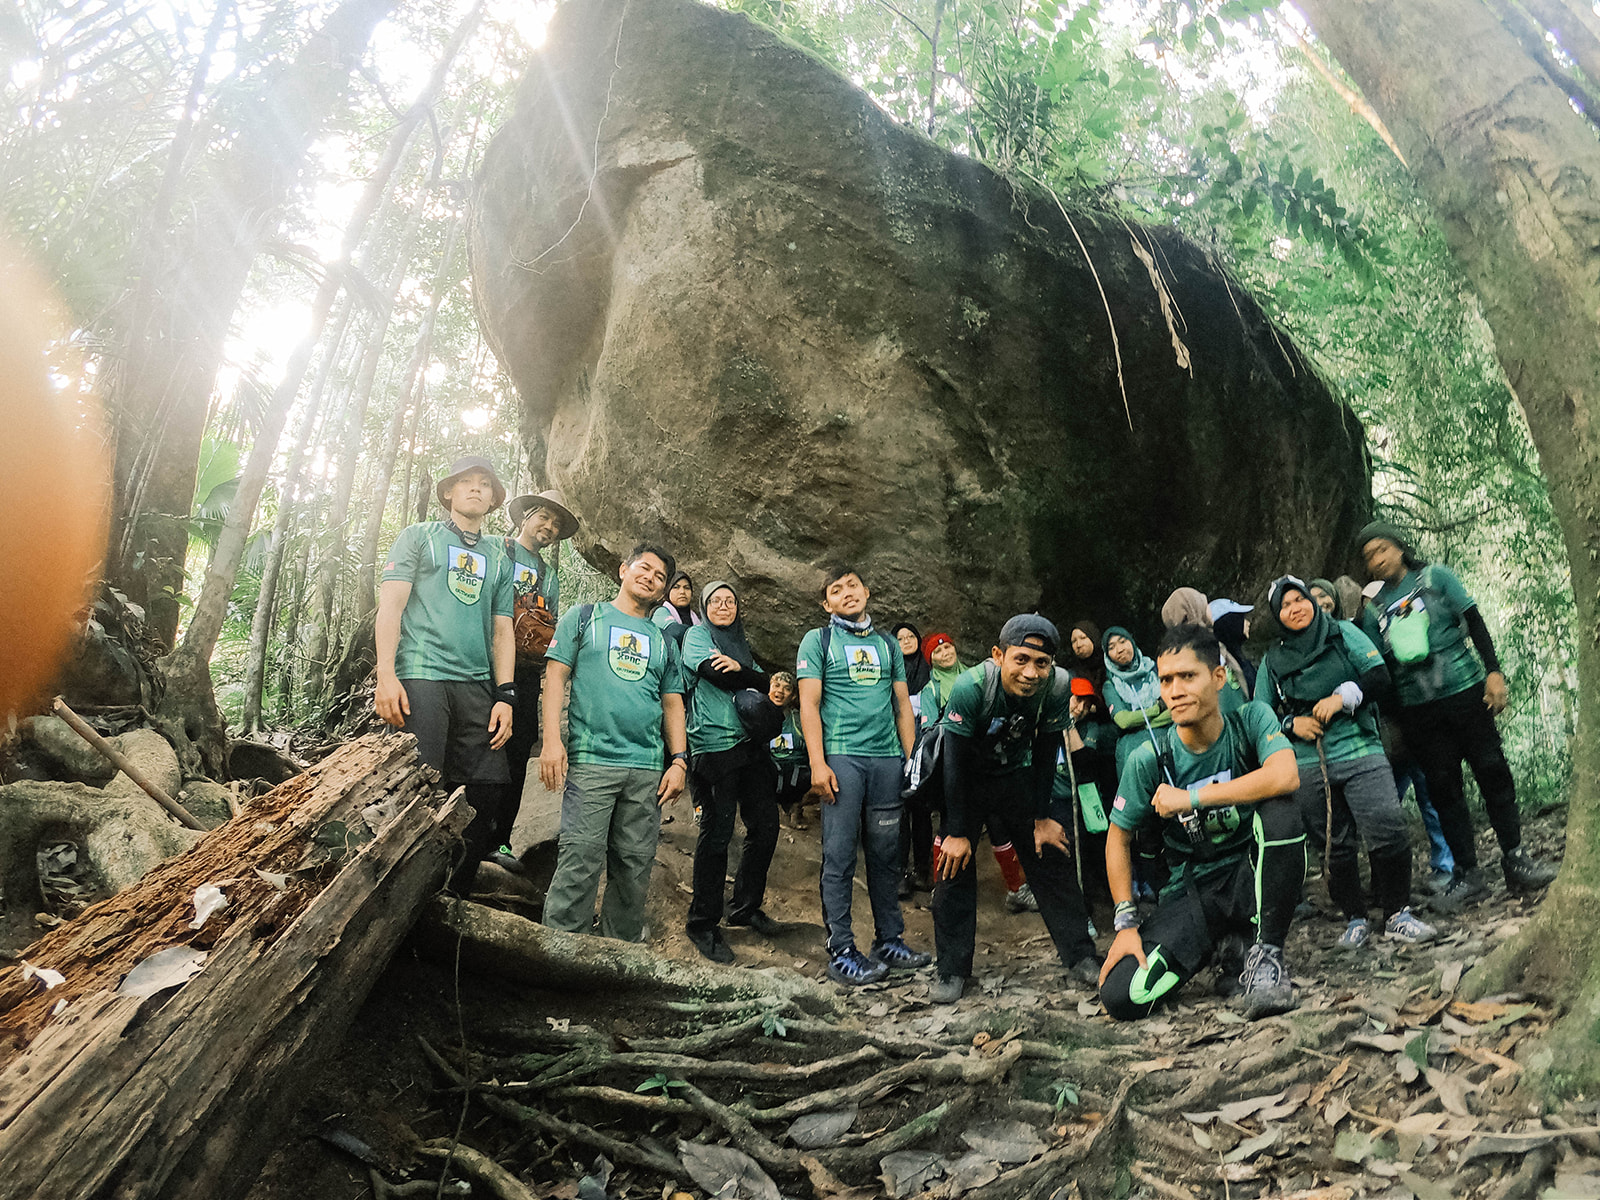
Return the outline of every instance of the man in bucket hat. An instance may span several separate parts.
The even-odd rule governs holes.
[[[514,536],[505,539],[505,547],[513,562],[514,604],[535,604],[548,614],[551,630],[558,611],[559,579],[553,556],[547,561],[542,550],[572,537],[580,524],[557,489],[517,497],[506,507]],[[531,752],[538,738],[540,695],[545,662],[542,654],[536,657],[518,653],[515,672],[516,696],[512,736],[505,746],[510,780],[491,845],[499,847],[490,860],[520,874],[523,866],[513,855],[509,843],[521,802]]]
[[[491,845],[509,776],[503,747],[512,734],[516,689],[514,681],[513,566],[501,539],[482,536],[486,515],[505,502],[506,491],[488,459],[469,455],[458,459],[437,486],[438,501],[448,511],[444,520],[411,525],[400,533],[384,564],[375,629],[377,660],[376,711],[383,720],[416,736],[422,761],[438,770],[447,791],[463,785],[476,814],[465,833],[466,851],[452,883],[459,889],[471,884],[477,865]]]

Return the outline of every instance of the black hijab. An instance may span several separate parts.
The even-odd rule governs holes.
[[[706,617],[705,623],[710,632],[711,640],[719,652],[735,660],[746,670],[755,670],[755,665],[742,622],[742,607],[737,592],[729,582],[717,580],[709,582],[701,592],[701,606],[703,611],[707,609],[707,602],[716,591],[726,589],[733,595],[736,605],[736,618],[727,626],[718,626]]]
[[[1071,651],[1071,631],[1081,631],[1089,638],[1094,648],[1088,658],[1080,658],[1073,649],[1062,665],[1067,666],[1069,674],[1087,679],[1093,684],[1097,699],[1106,680],[1106,672],[1100,647],[1102,642],[1102,632],[1096,623],[1086,618],[1074,621],[1067,639],[1066,648]]]
[[[692,578],[687,572],[678,571],[672,578],[667,587],[663,604],[679,624],[688,627],[698,623],[692,604],[681,608],[670,600],[671,593],[679,582],[689,582],[692,596]]]
[[[1244,626],[1249,614],[1244,612],[1230,612],[1214,618],[1213,629],[1219,640],[1239,664],[1245,675],[1247,694],[1254,695],[1257,668],[1245,654],[1246,636]]]
[[[925,656],[921,652],[922,636],[916,626],[902,620],[891,628],[891,636],[897,639],[900,629],[906,629],[913,633],[918,645],[918,652],[911,655],[904,655],[908,690],[910,695],[916,695],[925,687],[931,677],[931,667]]]

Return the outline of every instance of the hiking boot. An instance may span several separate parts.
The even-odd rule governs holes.
[[[1370,938],[1370,921],[1364,917],[1350,919],[1345,930],[1336,943],[1336,948],[1343,950],[1353,950],[1365,946]]]
[[[526,874],[526,869],[520,859],[515,856],[508,845],[502,845],[496,851],[489,855],[488,861],[515,875],[521,876]]]
[[[1066,974],[1071,981],[1091,989],[1098,989],[1101,964],[1099,960],[1091,956],[1085,956],[1066,969]]]
[[[793,930],[795,926],[789,923],[776,921],[759,909],[745,917],[728,917],[727,925],[749,928],[760,936],[769,938],[783,935]]]
[[[1514,894],[1524,894],[1542,889],[1555,879],[1557,872],[1556,867],[1533,858],[1522,846],[1503,853],[1502,862],[1507,888]]]
[[[933,960],[931,955],[923,952],[916,951],[907,946],[901,938],[897,937],[880,941],[875,943],[870,957],[890,970],[898,971],[919,969],[930,964]]]
[[[1216,977],[1213,990],[1217,996],[1228,998],[1238,995],[1242,989],[1241,980],[1246,954],[1246,942],[1242,934],[1230,933],[1224,936],[1216,951]]]
[[[704,958],[719,964],[732,964],[735,960],[735,954],[724,938],[720,928],[714,927],[709,930],[686,930],[687,937]]]
[[[1449,885],[1453,878],[1453,871],[1441,869],[1430,869],[1426,875],[1416,883],[1415,887],[1417,891],[1424,895],[1432,896],[1440,894]]]
[[[1438,911],[1449,913],[1458,912],[1468,905],[1477,902],[1487,895],[1489,890],[1480,867],[1467,868],[1457,868],[1449,884],[1431,902],[1431,907]]]
[[[1039,905],[1030,885],[1024,882],[1019,888],[1008,893],[1005,902],[1007,910],[1012,913],[1039,912]]]
[[[1240,979],[1245,989],[1239,1001],[1239,1006],[1246,1018],[1252,1020],[1289,1011],[1296,1006],[1291,978],[1280,947],[1256,942],[1249,949]]]
[[[1414,915],[1409,907],[1404,907],[1389,916],[1385,924],[1384,938],[1410,945],[1415,945],[1432,940],[1436,935],[1435,928]]]
[[[953,976],[939,975],[930,986],[929,998],[932,1003],[941,1004],[953,1004],[959,1000],[963,994],[965,979],[961,976]]]
[[[889,975],[889,967],[881,961],[863,955],[854,945],[832,957],[827,970],[829,978],[842,985],[858,987],[880,982]]]

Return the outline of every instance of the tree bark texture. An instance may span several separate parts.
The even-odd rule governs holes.
[[[190,511],[204,426],[228,328],[259,246],[277,230],[280,210],[296,181],[310,143],[342,101],[352,65],[361,58],[374,27],[394,6],[395,0],[344,0],[289,65],[259,82],[261,96],[242,103],[243,125],[232,149],[210,175],[204,201],[192,206],[193,220],[156,259],[136,293],[149,299],[128,312],[125,350],[110,385],[118,437],[114,478],[117,527],[111,560],[113,580],[147,611],[151,632],[169,646],[174,645]]]
[[[67,981],[48,991],[14,967],[0,975],[0,1198],[188,1197],[221,1200],[246,1193],[301,1098],[299,1082],[334,1049],[427,898],[442,879],[470,808],[440,797],[410,738],[363,738],[260,799],[182,856],[160,865],[135,887],[92,907],[29,947],[28,961],[61,972]],[[207,958],[192,980],[149,997],[117,994],[118,985],[150,954],[172,948],[203,950]],[[220,883],[230,903],[196,930],[190,929],[195,889]]]
[[[1577,609],[1580,695],[1600,696],[1600,370],[1600,280],[1593,257],[1600,242],[1600,145],[1590,124],[1482,0],[1297,0],[1319,34],[1392,130],[1457,259],[1480,297],[1504,370],[1527,416],[1568,552]],[[1594,1035],[1600,1013],[1600,929],[1593,918],[1600,880],[1600,724],[1584,710],[1574,740],[1568,831],[1563,869],[1533,921],[1478,968],[1468,982],[1481,993],[1509,985],[1550,994],[1568,1006],[1568,1016],[1556,1027],[1542,1063],[1548,1085],[1559,1090],[1600,1080],[1600,1046]]]

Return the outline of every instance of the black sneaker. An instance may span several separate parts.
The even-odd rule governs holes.
[[[1088,988],[1093,989],[1098,988],[1101,965],[1101,961],[1091,956],[1085,956],[1066,969],[1067,976],[1072,981]]]
[[[876,942],[872,948],[871,958],[881,963],[891,970],[915,970],[928,965],[933,961],[932,955],[914,950],[907,946],[901,938],[897,937]]]
[[[1514,894],[1523,894],[1537,891],[1547,886],[1555,879],[1558,870],[1555,866],[1541,862],[1530,855],[1521,846],[1502,854],[1502,862],[1507,888]]]
[[[706,931],[686,930],[686,935],[702,956],[713,962],[721,964],[732,964],[735,960],[735,954],[724,938],[719,927]]]
[[[881,961],[862,954],[854,945],[833,956],[828,967],[828,977],[836,982],[848,986],[864,986],[882,981],[889,975],[889,967]]]
[[[488,856],[488,861],[511,873],[521,876],[527,873],[524,864],[512,852],[509,846],[503,844],[494,852]]]
[[[1216,951],[1216,978],[1213,990],[1218,997],[1231,998],[1240,994],[1243,989],[1241,980],[1246,958],[1247,944],[1243,935],[1236,933],[1225,934]]]
[[[1291,978],[1280,947],[1256,942],[1248,950],[1240,980],[1245,988],[1238,1004],[1245,1017],[1252,1020],[1289,1011],[1296,1006]]]
[[[955,1004],[963,994],[965,981],[964,977],[939,975],[930,986],[929,999],[934,1004]]]
[[[1488,894],[1489,888],[1480,869],[1476,867],[1463,869],[1458,867],[1452,877],[1451,881],[1439,894],[1432,898],[1430,905],[1434,910],[1449,913],[1459,912],[1468,905],[1479,901]]]

